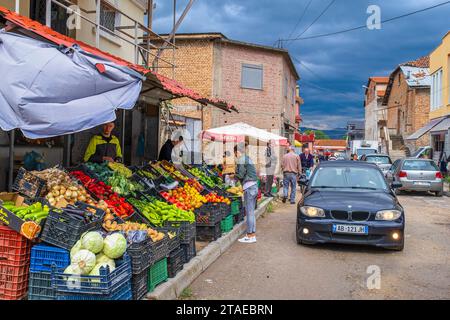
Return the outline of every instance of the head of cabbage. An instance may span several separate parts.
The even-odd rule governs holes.
[[[126,239],[122,234],[118,233],[114,233],[105,237],[104,242],[103,253],[107,256],[112,259],[117,259],[121,257],[125,252],[127,248],[127,243]]]
[[[95,254],[96,254],[102,251],[103,247],[103,238],[102,236],[99,232],[93,231],[84,234],[81,238],[81,244],[83,249],[86,249],[90,251]]]
[[[78,254],[78,252],[83,249],[81,240],[78,240],[75,245],[71,248],[70,253],[70,258],[72,262],[73,258],[77,252]]]
[[[96,258],[94,254],[88,250],[84,249],[76,253],[73,258],[71,262],[71,266],[74,273],[74,274],[78,274],[85,275],[89,274],[96,264]]]

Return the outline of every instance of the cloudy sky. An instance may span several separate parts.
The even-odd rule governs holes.
[[[383,23],[380,30],[363,29],[327,37],[286,42],[283,46],[288,48],[295,62],[302,79],[300,81],[301,95],[305,101],[302,110],[305,126],[325,129],[345,127],[347,120],[364,118],[363,98],[365,85],[369,76],[388,76],[398,64],[429,54],[440,42],[445,33],[450,30],[450,4],[387,23]],[[304,11],[310,0],[196,0],[195,4],[178,32],[223,32],[228,38],[273,46],[278,39],[296,38],[303,33],[303,38],[365,25],[370,15],[366,12],[370,5],[380,6],[382,20],[405,14],[444,2],[444,0],[368,0],[312,0],[306,12]],[[156,9],[154,19],[154,27],[157,32],[164,33],[171,31],[173,2],[169,0],[156,0]],[[188,1],[178,0],[179,14]],[[313,24],[312,24],[328,5],[328,10]]]

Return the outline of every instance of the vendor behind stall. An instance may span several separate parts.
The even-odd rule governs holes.
[[[84,160],[86,162],[93,162],[100,163],[105,161],[112,162],[122,162],[122,154],[119,139],[115,136],[111,134],[115,126],[114,122],[110,122],[103,125],[103,130],[100,135],[96,135],[92,137],[88,146],[85,153]]]

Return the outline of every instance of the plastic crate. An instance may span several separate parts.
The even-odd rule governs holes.
[[[144,241],[139,243],[134,243],[127,247],[127,252],[131,259],[132,271],[133,274],[140,274],[155,262],[152,251],[152,246],[151,239],[149,238]]]
[[[221,225],[222,233],[226,233],[231,231],[233,228],[234,224],[233,220],[233,216],[230,215],[222,220]]]
[[[166,233],[171,232],[177,234],[172,239],[169,236],[168,238],[168,251],[171,252],[175,250],[180,248],[180,238],[181,228],[179,227],[166,227],[162,228],[156,228],[156,230]]]
[[[28,286],[29,268],[29,264],[25,264],[21,266],[13,266],[5,265],[0,263],[0,300],[19,300],[25,297],[27,293]]]
[[[51,283],[51,272],[30,272],[29,279],[28,296],[28,300],[56,300],[56,294],[54,289]]]
[[[30,241],[15,231],[5,226],[0,226],[0,264],[10,266],[23,266],[24,264],[28,264],[30,259],[31,243]]]
[[[231,214],[234,215],[238,215],[240,212],[241,206],[241,202],[243,202],[236,199],[231,202]]]
[[[67,250],[41,244],[33,246],[31,250],[30,269],[31,272],[46,272],[51,273],[52,265],[56,265],[57,268],[65,269],[70,263],[70,252]]]
[[[165,227],[175,227],[180,228],[180,243],[183,244],[189,244],[192,239],[195,239],[196,233],[196,224],[195,222],[191,223],[187,221],[165,221],[164,226]]]
[[[133,300],[139,300],[143,298],[147,293],[148,291],[147,289],[149,268],[146,269],[137,275],[133,275],[132,280],[132,292]]]
[[[199,208],[195,210],[196,222],[196,226],[214,226],[223,219],[225,210],[223,205],[218,203],[208,203],[203,205]]]
[[[170,278],[174,278],[177,274],[177,273],[183,269],[184,261],[183,256],[184,252],[182,248],[181,247],[176,250],[172,251],[169,255],[167,262],[168,268],[168,277]]]
[[[115,289],[108,295],[102,295],[80,294],[62,294],[58,292],[56,294],[56,300],[85,300],[104,301],[104,300],[108,301],[131,300],[132,298],[132,292],[131,281],[126,281]]]
[[[240,211],[238,215],[234,215],[233,217],[233,221],[234,225],[235,225],[243,221],[244,221],[245,217],[245,213],[242,211]]]
[[[111,295],[120,287],[121,287],[132,278],[131,261],[129,256],[126,252],[123,257],[120,259],[115,260],[116,264],[116,269],[111,272],[106,268],[100,268],[100,276],[89,276],[65,274],[60,271],[56,267],[52,268],[52,285],[56,290],[57,295],[75,295],[81,294],[94,295]],[[89,300],[96,300],[94,299],[86,299]]]
[[[36,198],[42,196],[46,189],[46,181],[34,175],[23,168],[20,168],[17,175],[11,190],[19,192],[22,195],[29,198]]]
[[[155,287],[164,282],[168,279],[167,258],[163,258],[155,263],[152,267],[149,268],[148,277],[148,281],[147,286],[148,292],[152,292],[155,288]]]
[[[153,261],[159,261],[164,258],[166,258],[169,254],[169,240],[167,235],[165,235],[165,237],[161,240],[157,242],[153,242],[151,239],[151,249]]]
[[[189,244],[181,244],[181,248],[183,249],[183,263],[188,263],[190,260],[196,256],[196,240],[194,239],[192,239]]]
[[[47,218],[43,229],[40,236],[41,240],[49,244],[65,249],[70,250],[79,239],[84,232],[95,230],[99,230],[102,228],[103,218],[106,213],[102,210],[97,208],[83,203],[77,202],[75,207],[82,209],[90,208],[96,210],[95,217],[98,218],[88,224],[82,219],[77,219],[68,214],[63,211],[55,210],[51,210]]]
[[[218,239],[222,236],[221,221],[220,221],[213,226],[197,226],[197,232],[196,239],[199,241],[214,241]]]

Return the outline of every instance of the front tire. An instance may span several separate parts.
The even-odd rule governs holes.
[[[441,191],[437,192],[435,192],[435,196],[438,197],[442,197],[443,196],[443,192]]]

